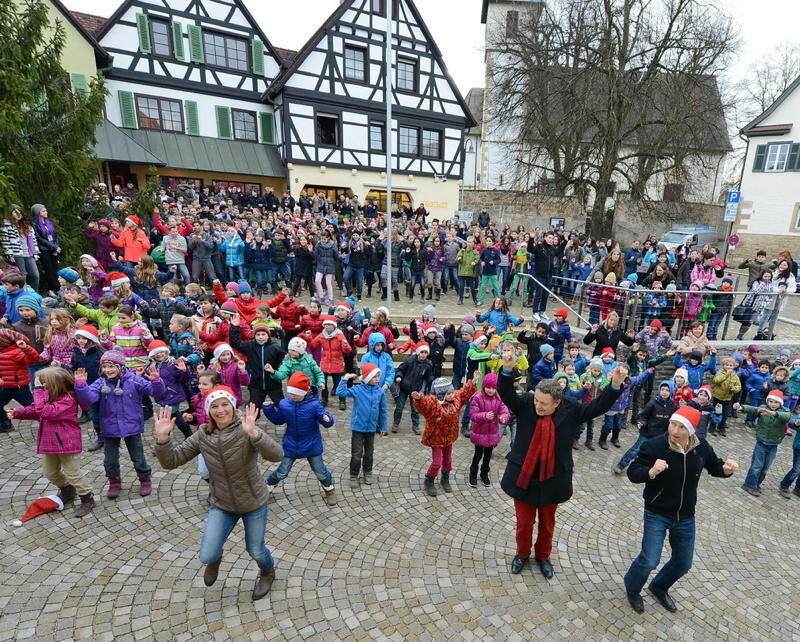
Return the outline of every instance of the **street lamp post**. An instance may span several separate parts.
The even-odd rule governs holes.
[[[392,8],[393,2],[390,0],[385,1],[386,29],[385,54],[385,102],[386,112],[385,135],[386,170],[386,249],[387,271],[386,284],[387,306],[390,310],[393,298],[392,281],[392,217],[391,213],[392,193],[392,164],[393,144],[392,109],[392,88],[393,84],[392,75],[393,71],[392,55],[393,23]]]

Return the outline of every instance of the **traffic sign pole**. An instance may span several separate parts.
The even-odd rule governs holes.
[[[727,196],[725,209],[724,213],[723,222],[727,223],[726,237],[729,242],[732,237],[733,225],[737,218],[741,195],[741,191],[729,191]],[[727,262],[727,257],[728,253],[740,241],[736,236],[736,243],[726,242],[723,258],[723,261]]]

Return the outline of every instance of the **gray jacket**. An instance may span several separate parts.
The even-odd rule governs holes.
[[[462,247],[460,243],[454,240],[445,242],[443,247],[445,254],[445,261],[448,266],[457,266],[457,257],[458,253]]]
[[[185,238],[179,234],[174,237],[168,235],[164,236],[162,242],[165,252],[165,258],[164,260],[167,265],[181,264],[185,264],[185,254],[187,250],[187,243]]]
[[[205,260],[210,258],[216,251],[216,245],[213,239],[209,233],[203,232],[200,239],[192,239],[193,234],[189,236],[188,250],[192,257],[197,260]]]
[[[316,271],[323,274],[334,274],[338,255],[336,244],[334,241],[329,239],[328,241],[321,241],[316,244],[313,254],[317,264]]]
[[[281,461],[283,454],[283,448],[262,430],[256,438],[249,437],[242,427],[241,422],[238,418],[233,424],[222,430],[216,430],[209,434],[203,426],[180,444],[171,440],[163,444],[156,442],[155,450],[160,463],[167,470],[177,468],[202,453],[210,475],[211,505],[225,511],[241,514],[253,511],[267,503],[269,495],[265,479],[258,465],[259,455],[269,461]]]

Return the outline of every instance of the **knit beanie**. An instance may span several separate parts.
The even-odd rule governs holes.
[[[214,348],[213,353],[214,358],[219,359],[221,355],[225,352],[231,352],[233,355],[233,350],[229,344],[225,343],[220,343]]]
[[[649,326],[657,329],[660,330],[664,327],[662,323],[659,319],[655,319],[650,322]]]
[[[601,359],[597,357],[593,357],[586,368],[590,369],[595,368],[602,370],[604,365]]]
[[[266,320],[260,319],[256,319],[251,322],[251,328],[254,335],[259,332],[265,332],[270,335],[270,329],[268,324]]]
[[[245,280],[239,280],[237,286],[238,284],[238,293],[240,296],[244,293],[252,293],[252,289],[249,283]]]
[[[684,385],[688,383],[688,372],[686,368],[678,368],[673,375],[673,382],[678,376],[682,377],[685,383]]]
[[[472,335],[475,333],[475,329],[473,325],[467,323],[463,323],[461,327],[460,332],[462,333],[466,333]]]
[[[444,377],[439,377],[432,382],[432,391],[440,401],[444,400],[446,394],[454,389],[452,383],[451,379]]]
[[[550,345],[545,343],[540,346],[540,352],[543,358],[545,358],[550,354],[554,352],[554,348]]]
[[[226,284],[225,288],[226,292],[227,290],[231,290],[235,292],[238,296],[239,291],[239,287],[238,283],[231,281]]]
[[[554,313],[553,312],[554,316],[559,316],[565,321],[567,320],[568,316],[568,312],[566,308],[559,308],[561,309],[557,309]]]
[[[681,424],[686,427],[690,435],[694,435],[702,416],[700,411],[690,406],[683,406],[674,412],[670,417],[670,421],[674,421]]]
[[[62,278],[69,283],[74,283],[78,281],[80,277],[77,271],[70,268],[63,268],[57,271],[57,275]]]
[[[16,298],[15,303],[15,307],[18,311],[20,307],[27,307],[33,310],[38,314],[41,314],[41,307],[39,301],[36,297],[31,294],[24,293]]]
[[[302,355],[305,354],[307,347],[307,342],[303,339],[299,337],[293,337],[288,343],[288,350],[297,352]]]
[[[110,362],[122,367],[126,367],[126,360],[125,356],[121,352],[114,350],[109,350],[102,355],[100,359],[100,363],[106,362]]]
[[[226,300],[219,308],[219,312],[230,314],[238,314],[238,309],[235,303],[231,300]]]
[[[483,377],[482,384],[482,388],[491,388],[496,389],[498,382],[498,376],[493,373],[488,373]]]

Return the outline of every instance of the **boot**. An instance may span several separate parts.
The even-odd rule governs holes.
[[[372,287],[373,286],[369,285],[367,287],[367,292],[366,296],[367,298],[371,298],[372,296]]]
[[[329,506],[335,506],[337,503],[337,499],[335,489],[333,485],[328,488],[322,487],[324,495],[324,499],[325,503]]]
[[[426,300],[432,300],[433,296],[433,289],[432,287],[428,287],[427,290],[427,296]]]
[[[99,437],[92,442],[87,449],[87,451],[92,452],[103,449],[104,447],[104,441]]]
[[[429,496],[436,497],[438,493],[434,483],[434,478],[430,477],[427,474],[424,479],[424,488],[426,492]]]
[[[398,290],[393,290],[393,297],[395,302],[399,302],[400,301],[399,292]]]
[[[113,478],[109,478],[109,486],[107,492],[107,496],[110,500],[118,497],[121,491],[121,477],[115,477]]]
[[[321,405],[325,408],[326,408],[328,404],[329,394],[327,387],[322,391],[322,396]]]
[[[411,296],[410,291],[410,284],[406,283],[405,286],[405,295],[406,297],[410,297]]]
[[[477,471],[470,470],[469,479],[469,485],[473,488],[477,488]]]
[[[440,301],[441,290],[438,288],[436,288],[435,291],[435,299],[436,301]]]
[[[458,303],[458,305],[463,305],[463,296],[459,296]]]
[[[150,495],[152,491],[152,483],[150,478],[140,479],[140,487],[139,492],[140,496],[144,497]]]
[[[221,563],[221,556],[216,562],[209,563],[205,567],[203,578],[205,586],[210,587],[216,582],[218,575],[219,568]]]
[[[578,438],[577,438],[573,440],[572,449],[574,450],[578,450],[580,445],[579,440]]]
[[[346,411],[347,407],[345,398],[340,397],[339,400],[339,410]]]
[[[482,472],[480,476],[481,481],[483,485],[487,487],[491,485],[491,480],[490,480],[488,471],[486,472]]]
[[[252,598],[254,601],[262,598],[270,592],[273,583],[275,579],[275,572],[274,567],[267,569],[261,569],[252,594]]]
[[[450,471],[442,471],[440,484],[442,489],[445,493],[452,493],[452,488],[450,484]]]
[[[74,501],[77,496],[76,489],[72,485],[68,485],[59,488],[58,496],[64,504]]]
[[[607,436],[606,434],[602,434],[598,442],[599,447],[604,450],[608,450],[607,440]]]
[[[593,440],[587,439],[585,443],[586,448],[592,451],[596,451]]]
[[[612,445],[617,448],[620,448],[619,435],[620,431],[618,430],[613,430],[612,432],[612,436],[611,441]]]
[[[717,434],[718,435],[724,437],[728,436],[727,435],[726,428],[720,427],[718,427]]]
[[[96,504],[92,493],[88,493],[80,496],[81,503],[77,506],[75,510],[74,515],[76,517],[82,518],[87,515],[92,511]]]
[[[382,292],[381,299],[382,300],[387,300],[388,296],[388,291],[384,288]]]

